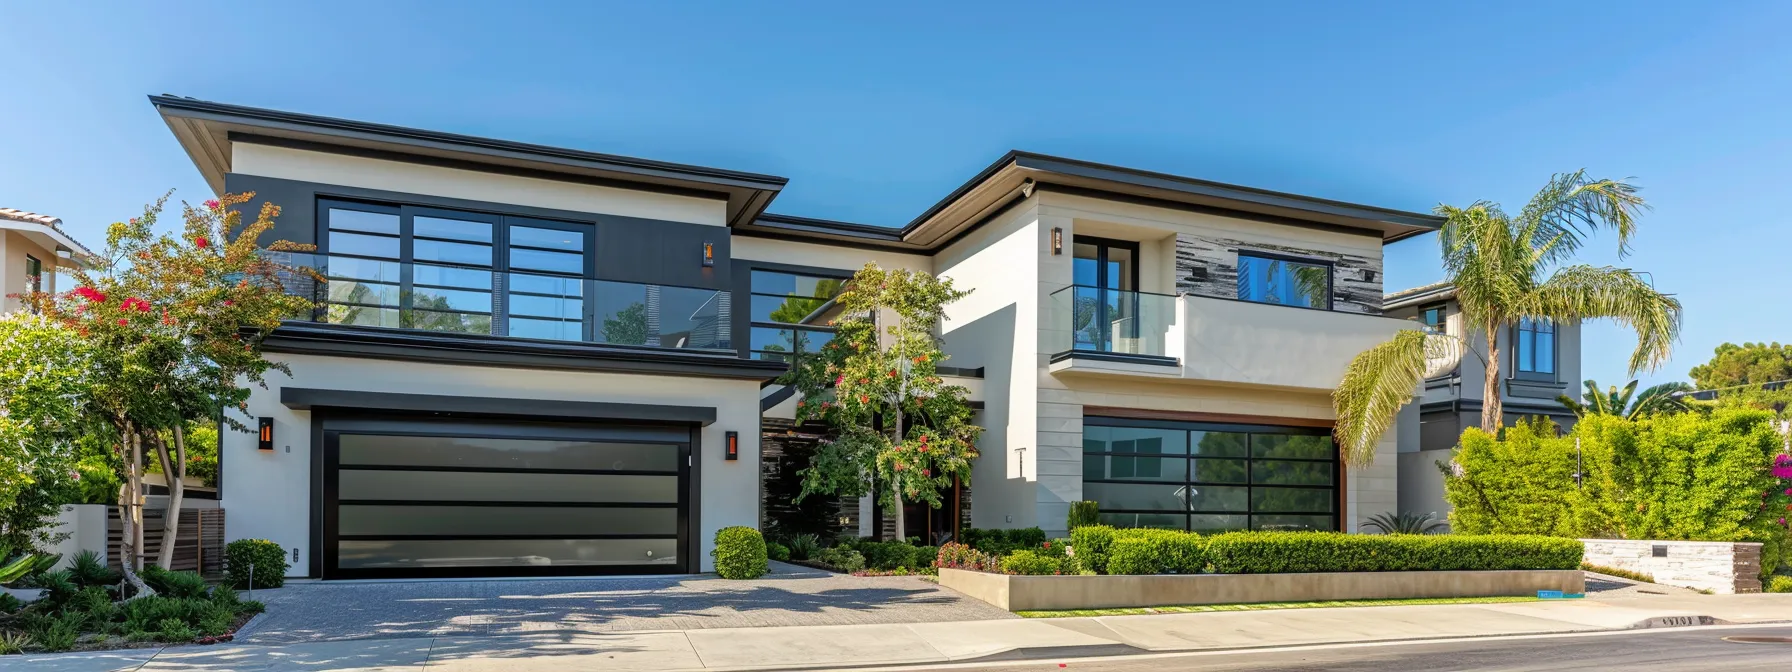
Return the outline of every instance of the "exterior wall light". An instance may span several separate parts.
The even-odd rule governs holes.
[[[702,251],[702,267],[713,267],[715,263],[713,242],[704,241]]]
[[[725,460],[733,461],[739,459],[739,441],[738,432],[734,431],[729,431],[725,433]]]
[[[266,451],[274,451],[273,435],[274,421],[272,417],[258,417],[258,449]]]
[[[1051,252],[1052,256],[1060,256],[1062,252],[1062,240],[1063,232],[1061,227],[1054,227],[1051,231]]]

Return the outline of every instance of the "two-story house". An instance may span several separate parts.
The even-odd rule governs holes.
[[[267,537],[293,550],[295,575],[329,578],[705,571],[717,528],[761,523],[760,429],[791,394],[771,381],[832,336],[825,318],[842,281],[867,262],[947,276],[974,293],[952,306],[940,333],[957,373],[970,377],[986,431],[973,473],[972,525],[1063,530],[1070,501],[1095,499],[1108,523],[1201,530],[1262,528],[1355,530],[1363,517],[1396,509],[1396,433],[1387,435],[1373,467],[1345,469],[1332,442],[1330,392],[1352,356],[1412,323],[1382,316],[1382,245],[1438,228],[1436,217],[1012,151],[900,229],[767,214],[784,178],[160,96],[151,100],[216,192],[252,192],[284,209],[273,238],[318,245],[316,255],[292,257],[328,278],[322,287],[293,282],[325,304],[308,320],[292,320],[269,336],[267,351],[293,369],[253,395],[248,413],[267,428],[259,435],[226,434],[220,456],[229,538]],[[934,530],[931,516],[914,516],[908,535]]]
[[[91,263],[93,253],[61,229],[61,220],[55,217],[11,208],[0,208],[0,313],[16,311],[22,307],[19,295],[39,291],[56,292],[56,270]]]
[[[1467,334],[1453,286],[1444,282],[1391,293],[1383,297],[1386,316],[1419,322],[1429,330],[1465,339],[1469,346],[1457,368],[1444,375],[1426,380],[1420,402],[1403,407],[1397,422],[1401,511],[1446,517],[1450,509],[1444,498],[1443,479],[1437,463],[1448,462],[1463,430],[1480,426],[1482,399],[1486,374],[1482,359],[1488,351],[1484,334]],[[1496,335],[1502,380],[1499,387],[1506,425],[1525,417],[1546,416],[1565,429],[1572,426],[1576,416],[1556,399],[1561,395],[1580,397],[1580,324],[1524,321]]]

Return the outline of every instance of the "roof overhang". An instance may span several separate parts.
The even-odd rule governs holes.
[[[39,223],[23,221],[0,217],[0,229],[10,230],[18,233],[42,248],[53,251],[58,256],[54,261],[57,266],[66,265],[64,262],[90,267],[98,260],[95,254],[58,228]]]
[[[1453,299],[1456,295],[1456,288],[1453,284],[1445,283],[1438,284],[1410,289],[1384,296],[1383,310],[1386,311]]]
[[[727,201],[728,225],[748,223],[758,216],[787,182],[787,178],[484,138],[225,104],[166,95],[149,98],[214,191],[224,191],[224,176],[231,171],[232,143],[241,142],[295,146],[517,174],[552,179],[664,191]]]

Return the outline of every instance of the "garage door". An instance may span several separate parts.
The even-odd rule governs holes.
[[[683,572],[687,558],[689,428],[559,425],[504,425],[357,419],[325,422],[322,570],[325,578],[370,578]]]

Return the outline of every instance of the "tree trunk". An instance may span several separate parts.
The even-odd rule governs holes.
[[[900,477],[896,476],[892,481],[894,504],[894,509],[893,513],[895,530],[893,536],[893,541],[902,541],[906,540],[905,527],[905,518],[902,493],[900,483]]]
[[[1497,324],[1490,324],[1484,329],[1488,345],[1488,354],[1485,364],[1485,374],[1481,418],[1481,429],[1490,435],[1497,437],[1503,425],[1503,404],[1500,389],[1500,351],[1497,344],[1498,328]]]
[[[143,527],[141,512],[143,502],[141,476],[141,440],[133,425],[127,421],[125,438],[129,447],[127,454],[126,483],[120,488],[124,495],[121,499],[121,520],[125,526],[121,547],[121,566],[126,581],[134,590],[130,600],[157,594],[136,573],[142,568],[140,551],[143,539]]]
[[[158,437],[156,441],[165,476],[169,483],[169,498],[164,518],[165,523],[157,565],[165,569],[171,569],[184,493],[184,477],[186,473],[186,457],[183,428],[177,424],[173,429],[175,444],[175,454],[171,462],[165,442]]]

